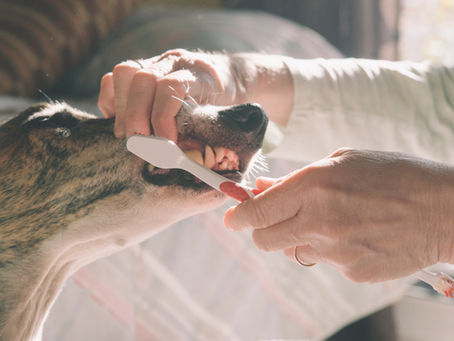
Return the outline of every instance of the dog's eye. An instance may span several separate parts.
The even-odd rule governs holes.
[[[68,128],[68,129],[72,128],[78,124],[79,120],[69,113],[62,111],[64,112],[59,112],[53,115],[47,116],[46,115],[33,117],[33,119],[27,122],[27,125],[34,127],[47,127],[64,128]]]
[[[78,124],[79,122],[80,121],[71,114],[67,112],[59,112],[49,117],[49,118],[47,122],[51,125],[57,127],[72,128]]]

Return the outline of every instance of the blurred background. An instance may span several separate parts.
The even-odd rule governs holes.
[[[323,36],[346,56],[395,60],[400,59],[407,59],[418,61],[427,59],[452,65],[454,61],[454,0],[287,0],[283,1],[263,0],[226,0],[225,2],[236,8],[244,8],[259,9],[280,15],[312,28]]]
[[[37,87],[45,91],[66,89],[68,78],[92,61],[93,55],[114,38],[128,22],[132,26],[130,16],[141,5],[187,10],[191,9],[216,10],[253,10],[273,14],[314,30],[347,57],[377,58],[392,60],[408,59],[418,61],[427,59],[450,65],[454,64],[454,0],[230,0],[108,0],[104,1],[72,0],[61,1],[49,0],[0,0],[0,90],[0,94],[38,96]],[[178,44],[184,45],[186,33],[182,23],[175,27],[181,30]],[[110,62],[103,60],[103,72],[116,61],[113,55]],[[145,52],[162,52],[157,45]],[[157,20],[163,17],[150,15],[148,20]],[[264,45],[261,50],[266,52],[270,51]],[[219,43],[217,47],[225,49],[225,45]],[[289,54],[308,57],[303,54]],[[172,34],[170,38],[175,39],[176,35]],[[185,22],[187,26],[194,22]],[[213,46],[204,44],[209,48]]]
[[[155,339],[199,339],[201,326],[210,327],[218,337],[206,340],[221,340],[219,330],[226,330],[251,340],[274,334],[280,339],[295,339],[299,336],[332,341],[454,341],[454,303],[418,282],[410,286],[388,283],[377,285],[354,285],[334,272],[317,269],[310,273],[295,270],[290,262],[268,255],[266,261],[251,243],[250,238],[230,235],[222,226],[223,209],[187,220],[133,249],[99,261],[81,270],[70,279],[51,313],[44,332],[45,340],[150,340],[149,336],[139,337],[145,331],[156,333],[160,327],[173,337]],[[301,58],[326,58],[353,57],[420,61],[425,60],[454,65],[454,0],[0,0],[0,122],[37,100],[44,101],[41,90],[54,99],[63,99],[75,106],[97,114],[96,99],[100,77],[121,60],[151,57],[173,47],[234,51],[256,51],[285,54]],[[278,308],[282,301],[303,314],[319,329],[311,335],[305,325],[291,322]],[[286,174],[295,165],[277,164],[275,176]],[[234,256],[245,254],[254,266],[252,270]],[[276,280],[275,272],[293,276],[286,284]],[[333,290],[318,290],[326,284],[336,283]],[[219,244],[228,250],[237,247],[229,254]],[[168,318],[169,310],[176,322]],[[270,297],[270,287],[276,296]]]

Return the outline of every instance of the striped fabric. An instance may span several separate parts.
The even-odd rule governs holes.
[[[117,24],[129,14],[134,7],[143,0],[36,0],[32,1],[22,0],[1,0],[0,8],[0,94],[7,94],[27,96],[37,96],[37,89],[47,90],[69,69],[93,51],[100,41],[108,35]]]

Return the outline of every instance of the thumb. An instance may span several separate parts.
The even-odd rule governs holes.
[[[291,186],[286,186],[285,181],[270,179],[269,178],[262,181],[261,179],[258,185],[259,188],[269,189],[267,191],[255,197],[245,201],[238,205],[227,210],[224,216],[224,224],[229,228],[237,231],[247,229],[265,228],[295,216],[299,209],[299,204],[298,200],[293,200],[294,196]]]
[[[281,180],[273,178],[265,177],[260,177],[256,179],[256,186],[260,193],[261,192],[262,192],[269,188],[276,183],[280,181]]]

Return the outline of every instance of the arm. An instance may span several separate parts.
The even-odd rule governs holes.
[[[287,58],[286,63],[291,71],[295,86],[295,103],[284,131],[285,137],[280,146],[269,155],[311,161],[318,159],[343,146],[403,152],[442,161],[454,161],[454,92],[454,69],[425,63],[393,62],[358,59],[326,60],[298,60]],[[293,146],[299,146],[297,154]]]
[[[177,136],[174,118],[181,106],[181,100],[192,97],[200,104],[207,103],[219,105],[231,105],[250,102],[260,103],[265,109],[272,120],[282,125],[286,123],[293,106],[293,83],[291,75],[281,56],[254,54],[227,54],[194,52],[178,49],[169,51],[159,56],[144,60],[123,62],[114,67],[111,73],[106,74],[101,81],[101,88],[98,100],[98,106],[105,116],[110,117],[115,116],[115,133],[117,137],[129,136],[136,133],[150,135],[150,120],[156,135],[176,140]]]
[[[399,153],[342,149],[327,157],[277,180],[258,178],[257,187],[263,193],[228,210],[224,219],[226,225],[234,230],[253,229],[253,240],[260,249],[266,251],[282,250],[290,259],[295,260],[293,252],[297,246],[298,258],[308,264],[320,262],[330,264],[350,279],[360,282],[374,282],[403,277],[438,262],[454,262],[454,168],[448,165]]]
[[[269,155],[306,160],[315,160],[342,146],[401,151],[445,161],[454,159],[454,148],[450,148],[454,139],[452,119],[454,115],[454,70],[425,63],[391,62],[355,59],[301,60],[279,56],[245,53],[232,55],[197,53],[181,50],[173,50],[141,62],[145,68],[140,69],[136,62],[123,62],[103,77],[98,104],[105,116],[116,116],[115,131],[118,137],[135,133],[150,134],[150,120],[157,134],[176,140],[174,117],[182,104],[175,97],[182,99],[191,96],[202,102],[225,105],[253,102],[260,103],[273,121],[283,127],[285,138],[277,149]]]

